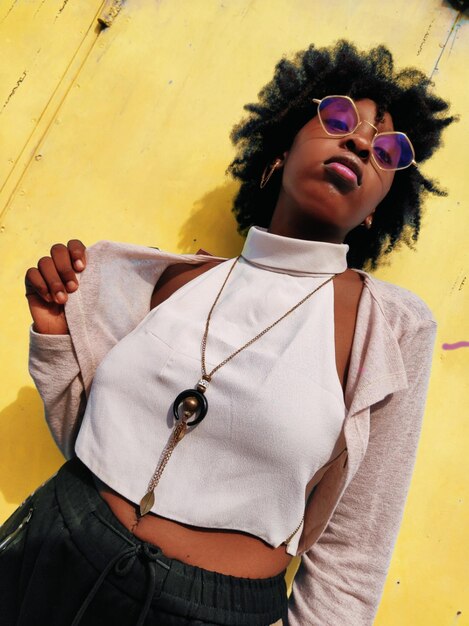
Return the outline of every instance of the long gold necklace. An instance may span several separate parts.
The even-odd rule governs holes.
[[[173,404],[173,413],[175,420],[175,425],[161,459],[148,485],[147,492],[140,502],[140,516],[143,516],[151,510],[155,501],[154,492],[164,469],[176,445],[184,436],[188,430],[203,420],[208,410],[208,404],[205,393],[214,373],[227,363],[243,350],[251,345],[284,319],[305,302],[319,289],[332,280],[336,273],[317,287],[274,322],[226,358],[207,374],[205,356],[210,322],[213,311],[232,272],[241,255],[239,255],[234,261],[214,301],[207,317],[202,343],[202,357],[201,362],[202,376],[194,388],[182,391],[177,397]],[[195,415],[194,419],[188,420]]]

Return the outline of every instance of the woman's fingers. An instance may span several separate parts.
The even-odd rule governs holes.
[[[65,297],[66,293],[63,286],[68,292],[72,292],[77,289],[78,285],[75,272],[72,266],[72,254],[67,246],[60,244],[54,244],[51,248],[51,256],[55,267],[56,273],[61,283],[61,289],[59,290],[60,285],[55,286],[51,285],[54,291],[58,294],[62,292]],[[48,263],[46,266],[46,271],[50,270]],[[61,299],[60,303],[62,303],[66,300]],[[51,276],[55,279],[52,272]]]
[[[81,241],[77,240],[70,240],[66,246],[60,243],[54,244],[51,248],[51,257],[53,264],[52,266],[46,258],[41,260],[44,270],[43,276],[50,289],[57,303],[64,304],[68,298],[66,292],[74,292],[78,287],[78,283],[75,272],[79,271],[83,271],[86,262],[85,247]],[[43,269],[38,266],[42,274]]]
[[[66,288],[56,268],[57,256],[57,251],[53,248],[50,253],[54,255],[55,261],[50,257],[42,257],[38,262],[38,269],[42,277],[48,288],[48,291],[52,297],[54,302],[59,304],[63,304],[67,301]],[[65,272],[66,279],[65,282],[69,282],[71,277],[69,273]],[[63,264],[65,260],[61,259],[59,265]],[[64,246],[67,255],[69,254]],[[75,289],[74,285],[71,290]],[[74,273],[73,276],[75,278]]]
[[[27,270],[25,277],[25,296],[38,295],[42,297],[46,302],[51,303],[53,302],[52,298],[49,293],[49,288],[47,284],[43,278],[41,272],[37,268],[33,267]]]
[[[86,248],[80,240],[73,239],[68,242],[67,246],[69,251],[70,257],[73,263],[74,267],[77,271],[83,271],[86,265]]]
[[[37,268],[30,268],[27,272],[25,278],[26,295],[31,315],[34,323],[33,330],[38,333],[55,334],[68,334],[68,325],[64,313],[64,305],[56,303],[49,293],[47,284]]]
[[[26,295],[37,294],[49,303],[65,304],[68,298],[67,293],[75,291],[78,287],[76,272],[82,272],[86,265],[86,248],[80,240],[70,240],[67,245],[57,243],[52,246],[50,251],[51,257],[45,256],[38,261],[37,268],[28,268],[25,278]]]

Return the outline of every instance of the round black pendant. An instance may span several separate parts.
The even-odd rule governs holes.
[[[180,420],[179,411],[178,411],[181,404],[187,398],[192,397],[196,399],[198,404],[196,411],[198,414],[194,420],[186,422],[188,426],[194,426],[203,420],[207,413],[208,409],[208,403],[204,394],[194,389],[188,389],[181,392],[177,397],[173,405],[173,413],[176,420]]]

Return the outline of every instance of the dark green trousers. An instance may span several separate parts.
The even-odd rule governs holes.
[[[0,528],[0,623],[4,626],[107,626],[141,626],[145,625],[178,626],[218,625],[233,626],[267,626],[281,619],[287,624],[287,593],[284,573],[268,579],[237,578],[202,569],[165,556],[159,548],[136,538],[120,523],[96,490],[91,474],[77,457],[66,462],[59,471],[24,502]]]

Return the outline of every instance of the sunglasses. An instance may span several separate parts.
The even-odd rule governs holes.
[[[385,132],[379,133],[377,128],[365,120],[376,132],[371,144],[373,161],[381,170],[400,170],[417,164],[415,160],[415,151],[407,135],[401,132]],[[312,99],[318,106],[318,114],[319,120],[325,132],[330,136],[343,137],[353,133],[362,122],[354,102],[349,96],[331,95],[320,100]]]

